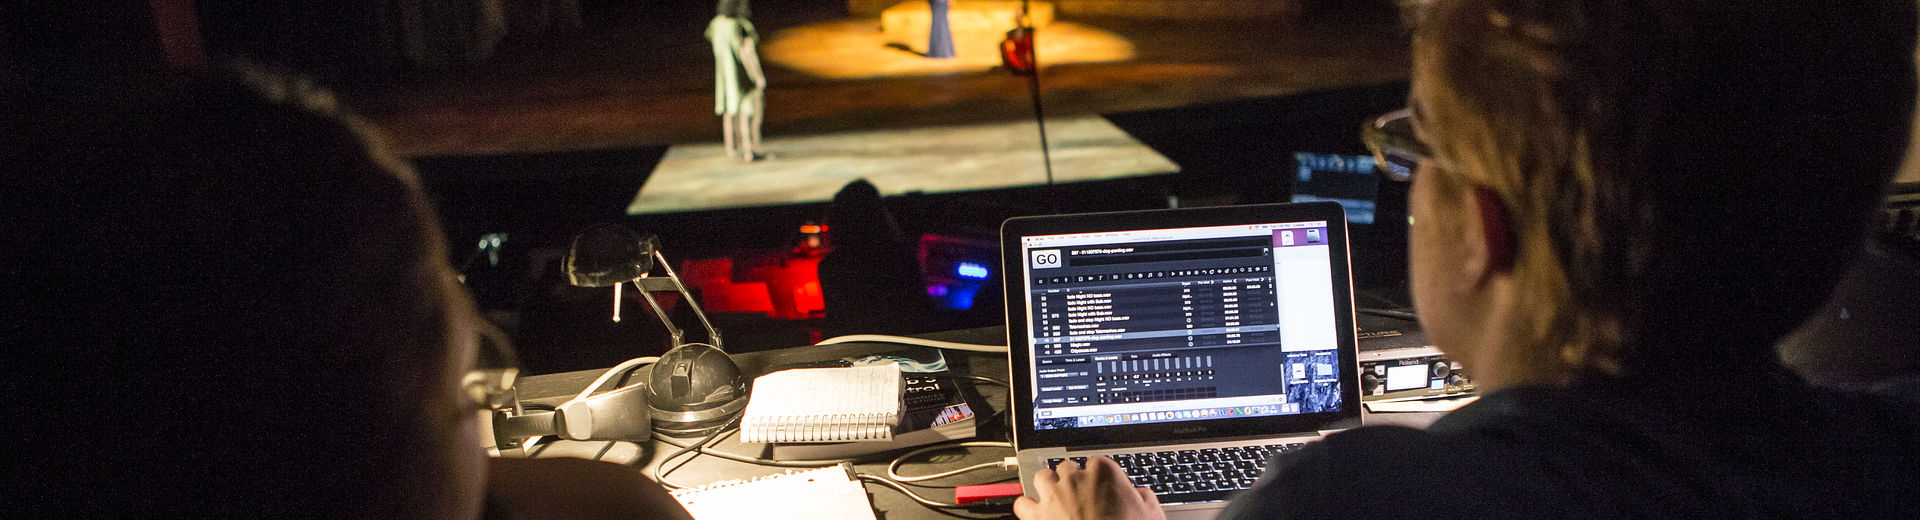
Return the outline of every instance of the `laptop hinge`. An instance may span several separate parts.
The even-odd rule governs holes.
[[[1172,441],[1145,441],[1137,443],[1123,444],[1106,444],[1071,447],[1062,447],[1070,451],[1099,451],[1136,448],[1144,446],[1192,444],[1231,443],[1239,441],[1293,437],[1306,437],[1312,435],[1306,432],[1296,432],[1289,434],[1268,434]],[[1318,434],[1325,435],[1333,431],[1322,431]]]

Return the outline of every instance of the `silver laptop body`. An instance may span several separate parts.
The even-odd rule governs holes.
[[[1171,518],[1212,518],[1233,494],[1256,481],[1268,458],[1336,430],[1359,426],[1361,411],[1345,215],[1336,202],[1301,203],[1015,218],[1002,225],[1002,248],[1007,300],[1014,434],[1025,492],[1033,496],[1032,477],[1039,470],[1087,456],[1108,455],[1123,463],[1136,483],[1154,488]]]

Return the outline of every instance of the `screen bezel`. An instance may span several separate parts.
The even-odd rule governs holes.
[[[1014,445],[1019,449],[1077,446],[1115,445],[1183,439],[1246,437],[1358,427],[1361,409],[1348,228],[1341,206],[1333,202],[1307,202],[1203,208],[1011,218],[1001,229],[1002,269],[1006,297],[1008,360],[1011,373]],[[1340,411],[1264,417],[1219,419],[1042,430],[1034,429],[1033,385],[1029,376],[1033,363],[1031,346],[1027,342],[1028,283],[1021,238],[1029,236],[1194,227],[1262,224],[1324,220],[1327,224],[1329,249],[1334,279],[1345,283],[1333,283],[1340,372],[1340,390],[1346,409]]]

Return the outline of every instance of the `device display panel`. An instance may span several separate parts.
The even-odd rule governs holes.
[[[1187,433],[1201,423],[1214,434],[1312,430],[1314,422],[1358,415],[1352,347],[1353,337],[1344,230],[1337,204],[1298,204],[1265,206],[1266,211],[1184,211],[1197,218],[1179,218],[1181,211],[1134,215],[1135,225],[1088,223],[1090,231],[1068,225],[1039,230],[1010,221],[1006,232],[1008,293],[1022,296],[1009,302],[1010,361],[1027,392],[1014,398],[1027,440]],[[1098,222],[1114,215],[1089,216]]]

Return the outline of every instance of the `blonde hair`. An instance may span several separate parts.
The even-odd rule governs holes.
[[[1866,2],[1856,8],[1808,7],[1785,0],[1730,7],[1716,0],[1666,2],[1513,0],[1441,0],[1430,7],[1414,36],[1418,118],[1442,167],[1434,175],[1444,190],[1481,186],[1496,193],[1508,212],[1514,248],[1513,279],[1529,315],[1524,338],[1572,375],[1607,375],[1658,367],[1757,360],[1771,352],[1761,348],[1792,328],[1819,304],[1863,236],[1865,219],[1899,160],[1913,103],[1914,6],[1909,0]],[[1795,239],[1768,247],[1742,232]],[[1832,48],[1845,48],[1846,58],[1829,57]]]
[[[1561,108],[1568,102],[1557,85],[1574,73],[1549,45],[1561,36],[1538,24],[1510,33],[1512,19],[1487,10],[1487,17],[1475,21],[1468,2],[1440,4],[1416,36],[1416,65],[1429,88],[1418,109],[1422,125],[1438,135],[1430,142],[1445,168],[1432,169],[1440,187],[1451,192],[1469,185],[1489,188],[1498,195],[1510,217],[1515,259],[1511,271],[1522,308],[1533,309],[1522,331],[1528,344],[1558,346],[1558,362],[1575,371],[1617,372],[1625,325],[1617,314],[1594,308],[1594,300],[1575,288],[1571,275],[1598,245],[1599,231],[1594,215],[1595,175],[1579,130]],[[1569,255],[1563,255],[1552,238],[1556,236],[1580,237]],[[1497,88],[1503,96],[1498,100],[1477,90]]]

